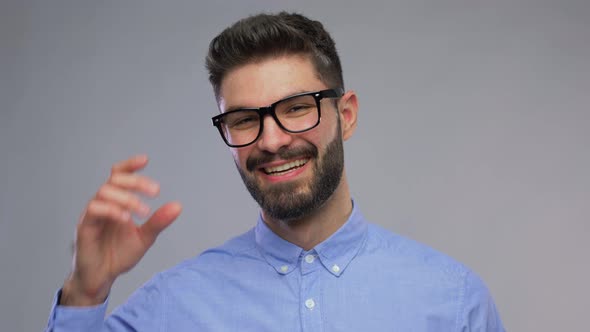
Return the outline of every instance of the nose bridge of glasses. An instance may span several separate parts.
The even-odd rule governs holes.
[[[261,116],[260,121],[260,126],[257,139],[255,140],[259,146],[259,148],[269,151],[275,152],[281,147],[289,144],[293,138],[291,133],[287,131],[279,121],[278,117],[273,113],[274,109],[268,106],[264,111],[260,111]]]
[[[274,105],[270,105],[272,106],[262,107],[261,107],[257,109],[259,116],[263,119],[268,115],[272,115],[274,112]]]
[[[282,124],[275,113],[275,110],[273,106],[268,106],[270,107],[265,107],[259,108],[260,126],[259,130],[264,134],[264,131],[268,131],[274,129],[271,127],[275,126],[282,130],[283,130]]]
[[[283,125],[281,124],[279,119],[275,112],[276,108],[276,104],[272,105],[258,108],[258,113],[260,117],[260,123],[261,127],[260,129],[261,131],[263,127],[269,127],[268,126],[268,124],[265,126],[264,123],[266,120],[270,118],[279,128],[283,129]]]

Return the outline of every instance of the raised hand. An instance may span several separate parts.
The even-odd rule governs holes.
[[[147,218],[151,209],[140,199],[139,194],[154,198],[159,192],[159,185],[149,178],[136,173],[148,164],[147,156],[139,155],[114,165],[109,178],[100,188],[87,205],[77,226],[75,250],[73,261],[73,270],[63,286],[60,304],[71,306],[87,306],[99,304],[105,300],[116,278],[136,265],[153,243],[160,232],[170,225],[180,214],[182,207],[178,202],[166,203],[155,211],[143,225],[136,225],[132,218],[132,213]]]

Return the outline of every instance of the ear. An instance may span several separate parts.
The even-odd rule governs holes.
[[[341,97],[339,103],[338,107],[340,114],[340,118],[342,133],[342,137],[344,141],[351,137],[355,130],[357,125],[358,100],[355,91],[349,90]]]

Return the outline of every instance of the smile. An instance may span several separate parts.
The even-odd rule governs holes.
[[[264,173],[268,174],[269,175],[279,175],[301,167],[306,164],[309,160],[310,159],[300,159],[277,166],[273,167],[269,167],[263,168]]]

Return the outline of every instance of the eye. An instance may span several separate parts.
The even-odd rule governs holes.
[[[307,110],[311,107],[313,107],[310,105],[294,105],[293,107],[292,105],[288,111],[290,113],[294,113]]]
[[[232,127],[236,127],[248,125],[247,124],[252,122],[255,120],[251,117],[246,117],[238,119],[231,124]]]
[[[305,117],[309,114],[314,114],[316,107],[315,105],[307,104],[294,104],[282,110],[276,114],[281,117],[290,118],[294,118]]]
[[[234,114],[228,115],[224,122],[229,129],[248,129],[258,125],[259,119],[256,113],[247,113],[245,114]]]

